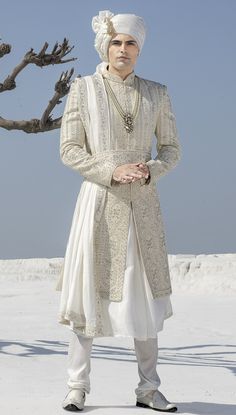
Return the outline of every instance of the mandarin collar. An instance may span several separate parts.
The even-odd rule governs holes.
[[[109,81],[113,81],[114,82],[123,84],[129,86],[133,86],[134,84],[134,80],[136,75],[135,75],[134,71],[127,76],[125,80],[124,80],[120,77],[119,76],[112,73],[107,70],[107,67],[103,68],[102,73],[103,77],[107,78]]]

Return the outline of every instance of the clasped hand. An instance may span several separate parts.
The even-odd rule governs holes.
[[[129,164],[126,164],[119,166],[114,170],[113,175],[113,180],[114,180],[121,183],[132,183],[143,178],[148,178],[150,173],[149,174],[149,169],[147,165],[144,163],[133,163]]]

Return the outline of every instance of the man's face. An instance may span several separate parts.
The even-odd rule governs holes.
[[[114,69],[119,72],[132,72],[136,62],[139,53],[139,49],[136,40],[132,37],[128,35],[124,34],[116,34],[111,40],[109,45],[108,54],[109,64],[109,68]]]

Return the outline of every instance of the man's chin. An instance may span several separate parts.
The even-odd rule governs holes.
[[[117,69],[126,68],[127,68],[131,67],[130,63],[127,61],[118,61],[116,67],[117,65]]]

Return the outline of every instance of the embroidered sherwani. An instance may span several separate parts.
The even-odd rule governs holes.
[[[123,304],[131,301],[130,290],[137,289],[135,307],[137,311],[144,292],[145,302],[143,309],[147,309],[147,327],[149,317],[154,323],[149,332],[157,331],[161,321],[155,322],[155,313],[161,312],[164,318],[170,316],[169,296],[171,289],[165,239],[159,201],[156,186],[157,180],[175,166],[179,158],[179,148],[174,117],[166,87],[158,83],[139,78],[141,99],[138,113],[134,123],[133,133],[128,133],[124,128],[124,122],[105,89],[103,77],[107,78],[123,110],[131,113],[135,103],[135,73],[130,74],[124,81],[99,66],[95,75],[76,79],[71,87],[62,121],[61,134],[61,157],[63,162],[80,173],[84,178],[78,198],[65,257],[60,312],[60,322],[71,325],[80,333],[90,336],[114,335],[112,320]],[[150,172],[150,180],[143,179],[134,183],[124,184],[113,181],[112,176],[116,167],[122,164],[144,162],[148,165]],[[151,156],[153,135],[157,136],[157,157],[153,160]],[[128,281],[129,263],[133,264],[133,282]],[[147,333],[137,337],[154,337],[154,334]],[[132,243],[137,245],[135,251],[131,253]]]

